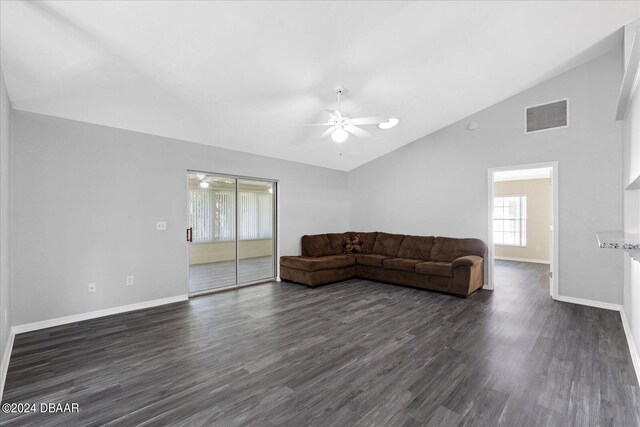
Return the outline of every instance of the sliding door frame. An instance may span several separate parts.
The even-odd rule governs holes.
[[[186,246],[187,256],[187,278],[186,285],[188,297],[192,297],[238,289],[243,287],[255,285],[272,281],[280,281],[278,271],[279,249],[279,224],[279,180],[275,179],[255,177],[222,173],[202,171],[203,170],[187,169],[187,192],[186,196],[187,204],[187,228],[189,228],[189,175],[199,173],[224,178],[233,179],[235,184],[235,261],[236,265],[235,274],[235,284],[233,285],[207,290],[192,292],[190,290],[189,253],[189,241]],[[272,222],[273,230],[272,234],[273,236],[273,276],[248,282],[240,283],[240,260],[239,215],[239,180],[258,181],[273,183],[273,218]]]

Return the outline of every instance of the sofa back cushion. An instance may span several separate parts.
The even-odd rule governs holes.
[[[401,234],[393,234],[381,232],[377,235],[373,249],[373,253],[376,254],[391,256],[396,257],[398,254],[399,249],[405,236]]]
[[[304,235],[301,240],[302,252],[302,256],[313,257],[317,257],[329,255],[334,255],[331,245],[328,238],[326,234],[321,234],[317,235]]]
[[[338,255],[343,254],[344,248],[343,241],[345,237],[347,237],[348,233],[327,233],[326,235],[329,241],[331,249],[332,255]]]
[[[443,237],[435,237],[429,260],[435,262],[451,262],[460,257],[468,255],[474,255],[484,257],[487,249],[487,247],[484,242],[478,239],[470,238],[463,239]]]
[[[415,236],[407,235],[403,240],[398,252],[397,257],[402,258],[428,260],[433,246],[434,240],[434,236]]]

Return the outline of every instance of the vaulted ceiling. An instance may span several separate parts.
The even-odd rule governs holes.
[[[640,2],[411,2],[393,1],[353,2],[117,2],[113,1],[39,2],[0,2],[2,67],[13,108],[333,168],[350,170],[610,50],[621,42],[617,29],[640,16]],[[356,116],[387,115],[401,118],[400,126],[387,131],[364,125],[373,135],[366,139],[351,137],[343,144],[317,139],[324,129],[300,125],[327,121],[324,109],[337,107],[333,89],[338,83],[347,87],[342,109]]]

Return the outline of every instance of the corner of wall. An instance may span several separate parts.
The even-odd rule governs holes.
[[[2,70],[0,67],[0,237],[0,354],[2,358],[0,362],[0,402],[2,398],[5,379],[8,368],[10,355],[12,350],[13,336],[10,329],[11,325],[11,311],[9,259],[10,203],[10,176],[9,172],[10,166],[11,120],[11,106]]]

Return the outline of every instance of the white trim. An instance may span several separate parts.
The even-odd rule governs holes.
[[[618,311],[622,309],[621,305],[617,304],[603,302],[572,297],[562,295],[558,295],[556,299],[557,301],[575,304],[587,306],[609,310]]]
[[[174,303],[188,300],[188,296],[185,294],[177,296],[153,300],[122,306],[95,311],[83,313],[31,323],[13,326],[11,330],[13,334],[23,333],[52,327],[111,315],[148,308]]]
[[[494,256],[494,260],[504,260],[509,261],[526,262],[533,263],[546,264],[550,264],[550,260],[530,259],[526,258],[508,257],[498,256]]]
[[[488,231],[487,242],[488,246],[487,259],[487,280],[482,289],[495,290],[493,274],[494,266],[493,221],[494,176],[494,172],[514,170],[542,168],[546,167],[551,168],[552,196],[552,229],[553,233],[551,241],[551,258],[550,269],[552,273],[550,288],[550,294],[554,299],[558,299],[559,279],[559,220],[558,161],[552,161],[550,162],[498,167],[488,169],[487,178],[487,217]]]
[[[525,135],[543,132],[560,129],[566,128],[570,126],[570,102],[568,97],[565,98],[549,101],[535,105],[528,106],[524,108],[524,131]],[[550,128],[535,130],[537,131],[527,131],[527,109],[542,106],[562,101],[566,101],[567,105],[567,124],[564,126],[559,126]]]
[[[640,354],[637,347],[625,312],[623,307],[620,308],[620,313],[624,330],[630,353],[634,368],[637,378],[637,379],[640,384]]]
[[[3,354],[2,359],[0,366],[0,403],[2,400],[6,377],[10,361],[13,345],[15,334],[11,329]]]

